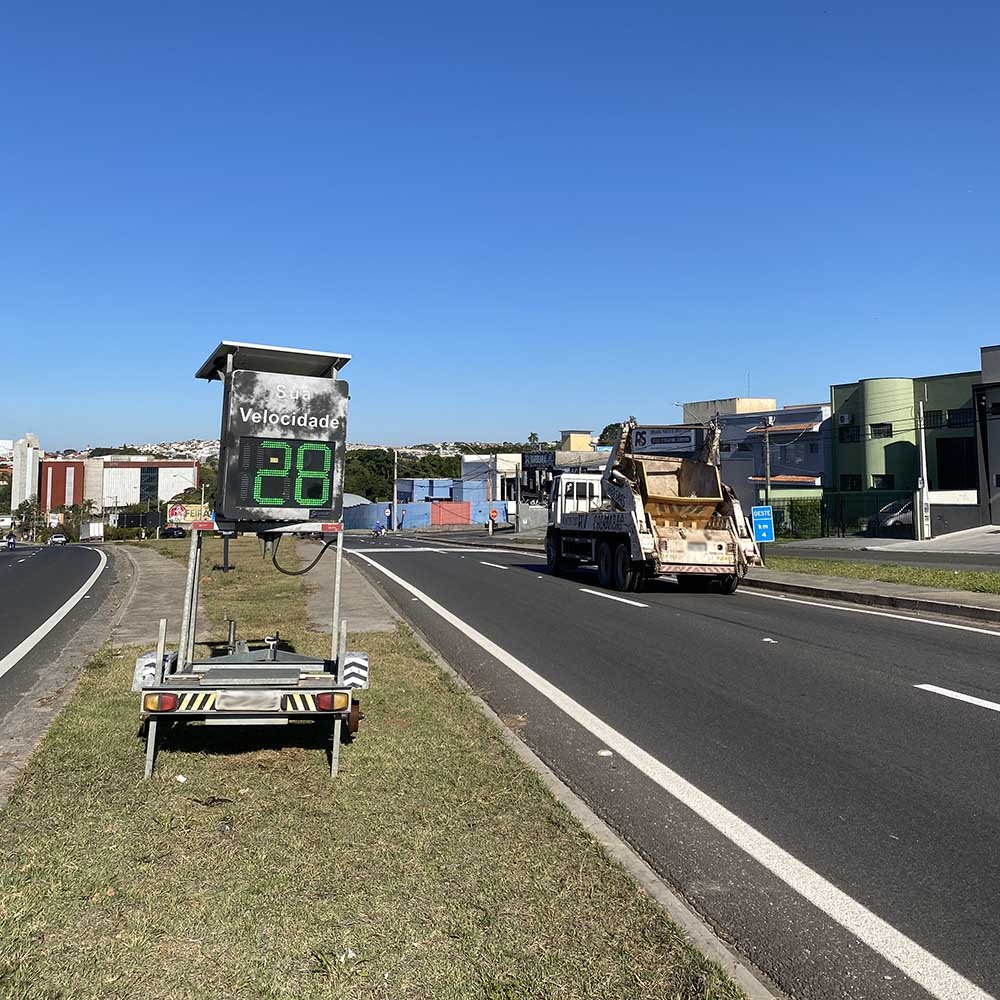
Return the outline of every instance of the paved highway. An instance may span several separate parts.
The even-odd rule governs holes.
[[[0,734],[11,710],[35,684],[75,632],[81,622],[90,616],[90,603],[98,604],[110,582],[102,573],[107,560],[101,552],[83,546],[49,547],[20,545],[14,550],[0,549]]]
[[[727,939],[787,992],[797,997],[978,998],[1000,994],[1000,808],[996,764],[1000,741],[1000,630],[741,591],[733,596],[682,593],[666,581],[637,596],[601,591],[592,573],[557,579],[529,554],[360,538],[347,540],[354,560],[546,762],[616,829]]]

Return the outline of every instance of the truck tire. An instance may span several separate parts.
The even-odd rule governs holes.
[[[636,589],[636,578],[640,575],[633,565],[629,546],[623,542],[615,547],[613,570],[613,585],[616,590],[628,592]]]
[[[613,577],[614,575],[613,564],[614,559],[611,547],[607,542],[601,542],[598,547],[597,557],[598,579],[600,586],[607,588],[611,588],[613,584]]]
[[[722,594],[726,595],[730,595],[736,592],[740,582],[740,578],[738,574],[727,574],[718,577],[719,587]]]
[[[554,575],[560,575],[563,568],[563,562],[559,554],[560,542],[559,536],[553,533],[546,534],[545,551],[547,567],[549,572]]]

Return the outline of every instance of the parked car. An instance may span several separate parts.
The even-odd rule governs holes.
[[[867,526],[867,533],[874,535],[896,535],[911,536],[913,531],[913,501],[902,499],[888,503],[878,511],[877,515],[869,518]]]
[[[161,531],[161,538],[184,538],[186,534],[185,530],[178,526],[168,526]]]
[[[56,531],[48,538],[48,545],[65,545],[69,542],[67,536],[62,531]]]

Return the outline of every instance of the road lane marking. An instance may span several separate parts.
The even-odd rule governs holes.
[[[636,601],[620,597],[600,591],[583,588],[579,588],[580,592],[596,596],[641,608],[648,608],[650,605]]]
[[[991,629],[943,621],[863,608],[839,605],[782,596],[744,589],[740,589],[737,593],[742,596],[747,596],[787,602],[845,612],[896,619],[908,622],[958,630],[999,637],[1000,631]]]
[[[24,563],[22,562],[26,561],[26,557],[21,559],[17,560],[18,564]]]
[[[609,748],[622,757],[817,908],[891,963],[937,1000],[995,1000],[989,994],[841,890],[581,705],[539,674],[422,591],[364,553],[357,553],[359,557],[406,591],[513,672]]]
[[[986,700],[930,684],[916,684],[915,688],[933,693],[995,711],[1000,712],[1000,703]]]
[[[107,563],[107,557],[103,552],[94,549],[100,560],[97,568],[80,588],[55,612],[9,653],[0,660],[0,678],[10,670],[68,615],[87,593],[102,573]]]
[[[488,562],[480,560],[480,564],[505,571],[509,569],[509,567],[504,565]]]

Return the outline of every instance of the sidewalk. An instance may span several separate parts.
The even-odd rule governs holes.
[[[943,615],[1000,624],[1000,595],[854,579],[796,572],[782,572],[758,566],[751,570],[741,587],[858,604]],[[490,545],[496,548],[517,551],[545,552],[537,539],[525,537],[523,544],[511,544],[512,536],[502,537],[495,534],[491,540],[485,531],[472,537],[466,532],[461,539],[448,539],[455,545]]]

